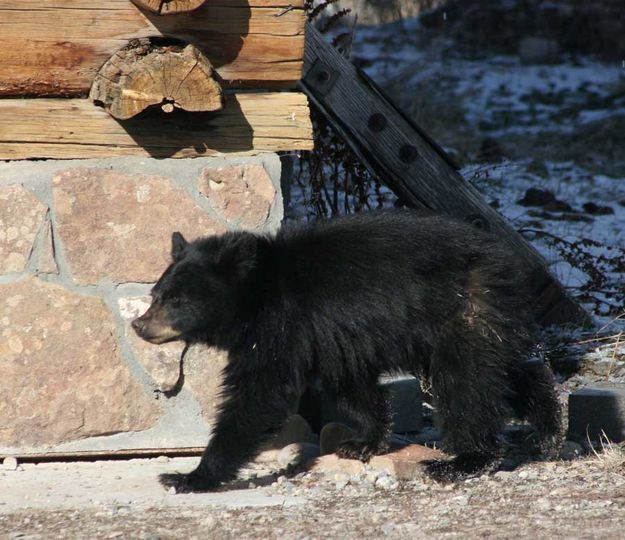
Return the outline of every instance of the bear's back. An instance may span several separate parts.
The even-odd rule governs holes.
[[[479,257],[499,259],[508,251],[490,235],[481,231],[470,225],[449,217],[431,212],[402,209],[366,212],[316,223],[308,226],[282,229],[275,239],[275,250],[286,261],[292,261],[299,267],[311,269],[321,267],[337,270],[346,266],[361,271],[365,266],[373,273],[383,273],[399,276],[403,270],[413,273],[426,274],[446,268],[464,267],[468,259]]]

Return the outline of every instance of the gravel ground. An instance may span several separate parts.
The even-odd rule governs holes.
[[[15,471],[0,471],[0,538],[15,539],[56,538],[138,538],[151,540],[181,538],[449,538],[612,538],[621,537],[625,513],[625,455],[621,449],[614,448],[600,458],[528,464],[512,472],[501,472],[451,485],[437,484],[425,478],[404,482],[369,473],[360,475],[299,473],[291,478],[271,476],[275,470],[270,465],[250,466],[238,483],[217,493],[180,495],[165,492],[155,480],[159,472],[191,469],[196,458],[157,459],[84,463],[63,463],[23,464]]]

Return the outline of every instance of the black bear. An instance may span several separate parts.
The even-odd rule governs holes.
[[[212,435],[198,467],[192,473],[161,475],[161,483],[182,492],[211,490],[235,475],[281,427],[308,383],[319,377],[324,387],[361,427],[360,437],[342,443],[338,455],[365,460],[386,450],[390,423],[386,397],[376,382],[382,372],[404,372],[429,378],[447,450],[457,455],[454,464],[460,469],[478,467],[497,452],[504,423],[513,416],[530,422],[543,449],[554,447],[560,432],[560,416],[551,373],[543,363],[527,361],[534,343],[522,274],[513,253],[490,234],[450,217],[407,210],[365,212],[303,227],[284,228],[273,237],[236,231],[188,242],[177,232],[172,237],[172,262],[152,290],[153,301],[147,312],[132,323],[137,334],[155,344],[176,340],[205,343],[228,351],[229,359],[224,373],[223,400]]]

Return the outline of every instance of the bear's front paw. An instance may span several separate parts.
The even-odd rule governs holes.
[[[209,477],[201,476],[194,472],[188,474],[176,473],[167,473],[159,475],[159,480],[162,485],[167,488],[171,488],[173,487],[176,493],[182,493],[205,492],[214,490],[221,484]]]
[[[368,441],[357,439],[349,439],[340,443],[336,451],[337,456],[341,458],[359,460],[367,463],[373,456],[384,453],[388,450],[388,445],[385,443],[375,443]]]

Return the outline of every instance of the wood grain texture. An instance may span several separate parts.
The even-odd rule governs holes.
[[[280,93],[248,93],[227,95],[224,109],[215,113],[188,113],[179,109],[168,115],[158,109],[147,111],[129,120],[119,122],[87,99],[0,99],[0,160],[39,158],[70,159],[140,155],[159,157],[190,157],[231,153],[252,154],[264,151],[288,151],[309,150],[313,148],[312,131],[307,98],[304,94],[284,92]]]
[[[342,56],[312,26],[308,25],[305,55],[305,73],[300,86],[327,117],[369,169],[385,181],[388,185],[408,206],[433,209],[483,226],[502,238],[512,247],[527,271],[527,282],[534,296],[538,320],[543,324],[588,322],[588,316],[567,294],[562,286],[548,271],[544,259],[506,220],[486,203],[480,193],[459,175],[444,152],[427,135],[423,130],[402,113],[366,75]]]
[[[131,0],[138,6],[161,15],[168,15],[195,10],[206,1],[204,0]]]
[[[211,0],[192,12],[164,16],[144,11],[128,0],[104,0],[97,2],[86,0],[0,0],[0,96],[46,96],[85,97],[99,68],[117,51],[136,38],[168,36],[195,45],[204,54],[216,69],[225,87],[292,88],[301,75],[304,46],[305,15],[301,1],[271,0]]]
[[[176,107],[188,111],[197,111],[206,112],[220,110],[223,106],[222,88],[214,78],[214,71],[209,61],[192,45],[156,45],[149,39],[135,40],[129,45],[119,51],[105,63],[96,76],[88,97],[95,103],[101,105],[114,117],[120,120],[132,118],[148,107],[159,104],[164,112],[173,112]]]

